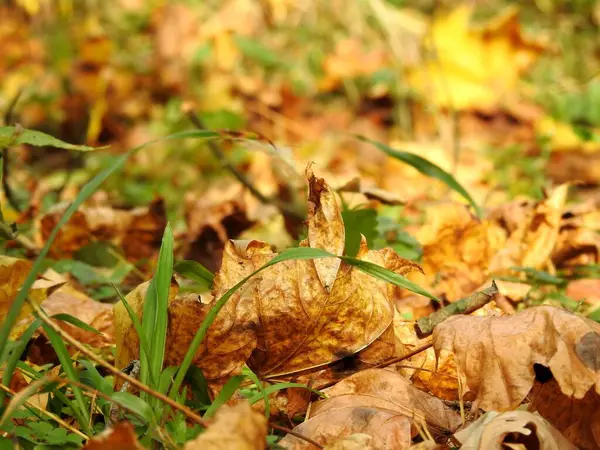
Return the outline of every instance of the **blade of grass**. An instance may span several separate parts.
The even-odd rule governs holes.
[[[83,330],[91,332],[95,334],[102,334],[100,331],[79,319],[69,314],[65,313],[59,313],[51,316],[53,319],[60,320],[71,324]]]
[[[246,378],[244,375],[238,375],[230,378],[225,384],[217,396],[212,403],[203,416],[204,420],[212,417],[220,407],[228,401]]]
[[[9,386],[13,374],[18,361],[20,360],[22,354],[33,335],[42,323],[42,321],[36,318],[29,326],[15,343],[15,345],[7,359],[2,378],[2,384],[5,386]],[[0,405],[3,405],[6,393],[3,389],[0,393]]]
[[[151,328],[146,327],[144,322],[148,316],[144,313],[142,321],[142,325],[146,332],[146,335],[151,347],[150,356],[150,372],[155,374],[155,379],[159,379],[163,366],[166,340],[168,317],[168,301],[173,269],[173,236],[170,224],[167,225],[164,232],[163,239],[159,255],[157,269],[154,279],[154,289],[150,291],[151,299],[146,295],[146,305],[153,302],[155,315],[153,320],[150,321]],[[158,386],[152,386],[151,387],[158,388]]]
[[[147,358],[149,358],[149,350],[150,346],[143,331],[141,323],[139,319],[135,313],[126,299],[115,284],[111,282],[111,284],[127,311],[130,318],[131,319],[137,334],[140,340],[141,354]],[[154,383],[158,380],[153,380]]]
[[[76,371],[73,366],[71,357],[64,343],[58,334],[44,323],[42,324],[62,366],[63,370],[70,381],[79,382],[79,378]],[[86,434],[90,435],[93,434],[89,426],[89,417],[88,408],[82,390],[77,386],[72,384],[71,388],[75,397],[77,408],[73,410],[80,425]]]
[[[483,212],[475,201],[466,190],[452,175],[426,159],[419,156],[413,153],[396,150],[380,142],[356,134],[356,138],[364,142],[370,143],[388,155],[413,167],[423,174],[441,181],[468,201],[468,202],[474,209],[478,217],[482,218]]]
[[[189,260],[183,260],[177,262],[174,267],[174,271],[182,276],[190,279],[196,282],[200,285],[207,288],[211,287],[215,276],[207,269],[198,262]]]
[[[243,368],[243,374],[251,380],[256,385],[260,392],[259,397],[263,397],[265,404],[265,415],[267,419],[270,417],[270,404],[269,395],[258,376],[248,368]]]
[[[142,418],[148,423],[152,423],[154,420],[154,414],[150,405],[139,397],[133,395],[127,392],[115,392],[110,395],[111,399],[120,406],[125,408],[135,413]]]

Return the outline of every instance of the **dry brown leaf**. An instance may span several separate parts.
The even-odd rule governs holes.
[[[581,399],[574,399],[563,394],[557,381],[553,379],[544,383],[536,382],[530,395],[532,402],[529,406],[529,411],[536,411],[562,433],[565,438],[574,445],[583,450],[588,450],[600,448],[600,396],[595,392],[591,390]]]
[[[243,194],[245,190],[236,184],[231,184],[226,188],[219,186],[211,189],[201,195],[187,194],[185,198],[185,219],[188,227],[186,249],[186,258],[198,261],[213,272],[217,270],[223,257],[224,248],[228,240],[238,238],[239,234],[254,224],[249,218]]]
[[[225,405],[218,410],[213,423],[193,441],[187,441],[183,450],[264,450],[267,433],[267,421],[265,416],[253,410],[247,402],[243,402],[232,407]]]
[[[324,179],[315,177],[313,173],[307,169],[307,176],[310,188],[308,202],[308,241],[311,248],[323,249],[337,256],[342,256],[345,243],[345,233],[344,224],[341,219],[341,213],[334,195]],[[336,279],[341,262],[340,258],[324,258],[314,260],[314,264],[319,280],[326,291],[330,292]]]
[[[490,264],[490,272],[495,273],[502,272],[511,267],[515,266],[528,267],[540,269],[547,263],[556,245],[558,239],[562,216],[567,198],[568,184],[563,184],[555,189],[547,198],[539,202],[529,211],[524,220],[520,221],[516,230],[512,232],[504,248],[496,254]]]
[[[127,259],[136,260],[152,257],[160,246],[163,232],[166,222],[166,214],[163,199],[156,199],[147,207],[142,207],[131,210],[120,210],[107,206],[90,206],[80,208],[67,223],[60,230],[50,250],[49,255],[55,258],[71,258],[75,252],[94,241],[109,241],[123,248]],[[66,208],[67,204],[58,204],[40,219],[39,227],[40,235],[40,244],[44,244]]]
[[[8,312],[22,285],[30,271],[32,266],[31,262],[17,258],[1,255],[0,258],[0,320],[4,318]],[[64,284],[65,280],[59,276],[55,278],[40,276],[32,285],[28,296],[31,301],[40,304],[54,291],[60,286]],[[31,315],[32,307],[27,303],[22,306],[16,319],[17,324]],[[18,326],[12,330],[11,338],[16,338],[24,330],[24,326]]]
[[[411,420],[405,415],[392,411],[371,407],[360,407],[344,407],[328,411],[315,416],[296,427],[295,431],[323,445],[333,444],[344,438],[354,434],[365,434],[371,436],[370,446],[375,449],[396,450],[401,450],[410,448],[412,435],[411,430]],[[278,443],[288,450],[311,450],[315,448],[312,444],[288,434]]]
[[[436,436],[444,435],[457,429],[461,423],[459,415],[448,407],[439,399],[417,389],[407,379],[391,370],[381,369],[369,369],[357,373],[345,379],[326,391],[328,398],[314,403],[311,408],[311,417],[315,417],[325,413],[343,408],[371,408],[389,411],[404,415],[421,424],[426,424],[429,430]]]
[[[366,434],[358,434],[358,433],[343,438],[329,444],[324,447],[324,450],[375,450],[370,444],[372,437]]]
[[[420,234],[426,243],[423,247],[423,268],[428,277],[429,283],[433,285],[435,292],[439,293],[451,301],[459,300],[473,292],[487,280],[489,263],[504,242],[504,233],[487,221],[481,222],[470,214],[464,205],[451,203],[441,205],[437,208],[431,210],[426,225]]]
[[[560,385],[562,392],[569,397],[582,398],[593,385],[600,392],[600,364],[597,358],[600,345],[600,324],[580,317],[561,309],[548,306],[533,307],[512,316],[492,316],[486,317],[454,316],[437,326],[433,335],[434,348],[438,354],[443,350],[452,351],[459,371],[466,379],[465,392],[471,391],[475,397],[477,406],[485,410],[505,411],[517,407],[532,388],[535,377],[534,364],[540,364],[549,368]]]
[[[105,429],[102,433],[90,439],[82,448],[85,450],[142,450],[145,448],[138,442],[133,425],[129,422],[124,421],[116,424],[114,427]]]
[[[444,444],[439,444],[433,441],[426,441],[416,444],[412,445],[409,449],[410,450],[447,450],[451,448]]]
[[[248,364],[259,375],[281,375],[325,365],[356,353],[374,342],[391,325],[394,313],[392,298],[395,287],[363,273],[350,266],[325,260],[326,264],[316,264],[319,260],[294,260],[274,265],[250,281],[230,298],[213,323],[194,360],[194,364],[202,368],[206,377],[212,380],[238,372],[250,356]],[[324,181],[309,174],[310,186],[309,239],[300,246],[322,246],[340,255],[344,245],[342,218],[333,193]],[[226,244],[221,270],[215,276],[213,295],[217,299],[243,278],[262,266],[276,255],[268,244],[252,241]],[[184,300],[174,303],[170,309],[170,321],[166,355],[170,364],[179,364],[192,338],[211,305],[203,305],[195,301]],[[389,249],[369,251],[364,239],[357,257],[387,268],[403,275],[419,268],[416,264],[400,257]]]
[[[99,334],[84,330],[60,319],[54,322],[80,342],[96,348],[105,348],[113,345],[114,341],[113,306],[93,300],[67,283],[47,297],[40,305],[49,316],[57,314],[68,314],[91,326],[100,332]],[[34,320],[31,316],[15,324],[10,337],[15,338]]]
[[[455,434],[455,438],[462,443],[461,450],[505,450],[510,444],[511,448],[521,448],[525,449],[534,448],[541,450],[576,450],[573,446],[553,427],[538,415],[523,411],[511,411],[506,413],[489,412],[470,425],[466,428]]]

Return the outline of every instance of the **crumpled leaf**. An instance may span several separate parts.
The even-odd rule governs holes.
[[[395,287],[345,264],[317,265],[315,260],[293,260],[276,264],[252,279],[229,299],[213,323],[194,360],[209,380],[237,373],[246,361],[254,372],[262,376],[287,374],[324,365],[354,354],[373,343],[391,325],[394,313],[392,298]],[[331,190],[324,181],[309,174],[311,207],[309,214],[309,240],[302,242],[300,246],[322,245],[340,255],[345,242],[329,230],[334,229],[343,234],[343,222]],[[226,244],[221,270],[215,275],[213,295],[217,300],[231,287],[276,256],[268,244],[253,241]],[[204,305],[189,298],[171,304],[166,356],[169,364],[179,364],[193,336],[211,305]],[[382,266],[402,275],[419,268],[415,263],[401,258],[389,249],[370,251],[363,240],[357,258]]]
[[[600,448],[600,395],[591,390],[581,399],[575,399],[563,394],[555,379],[543,383],[536,382],[531,392],[530,397],[532,401],[528,409],[537,412],[548,421],[572,444],[583,450]]]
[[[156,199],[147,207],[140,207],[129,211],[116,209],[109,206],[89,206],[80,208],[60,231],[50,250],[49,255],[54,258],[71,258],[75,252],[95,241],[109,241],[123,249],[126,257],[130,260],[137,260],[152,257],[160,246],[163,231],[166,224],[166,214],[163,199]],[[42,244],[46,241],[67,205],[59,203],[40,219],[39,227],[40,235],[39,239]]]
[[[32,263],[29,261],[3,255],[0,255],[0,321],[4,318],[8,312],[24,281],[32,267]],[[29,294],[30,299],[38,304],[44,301],[50,293],[65,282],[63,278],[56,280],[50,279],[40,276],[34,283]],[[26,304],[21,310],[17,318],[17,322],[23,320],[31,313],[32,309],[30,305]]]
[[[402,414],[422,424],[426,423],[429,430],[435,435],[441,435],[456,430],[461,424],[461,419],[457,412],[449,408],[439,399],[419,390],[412,385],[409,380],[393,371],[385,369],[368,369],[357,373],[345,379],[326,391],[328,398],[312,404],[311,409],[312,418],[342,408],[374,408]]]
[[[428,216],[427,224],[420,233],[420,238],[423,243],[423,268],[428,278],[430,284],[434,286],[434,291],[443,295],[450,301],[455,301],[468,295],[484,284],[488,276],[488,268],[491,260],[504,243],[504,233],[487,220],[480,221],[471,215],[463,205],[451,203],[432,209]]]
[[[454,316],[437,326],[433,335],[433,342],[437,355],[443,350],[452,351],[460,374],[464,374],[466,383],[464,387],[465,392],[472,391],[478,407],[487,410],[505,411],[517,407],[524,399],[532,387],[535,379],[534,363],[548,367],[558,382],[563,394],[578,399],[583,397],[593,385],[596,391],[600,393],[600,363],[597,356],[600,351],[600,324],[580,317],[562,309],[549,306],[538,306],[511,316],[490,316],[486,317]]]
[[[557,242],[559,234],[562,216],[568,193],[568,184],[563,184],[552,191],[548,197],[535,205],[526,215],[517,228],[509,237],[505,247],[495,255],[490,264],[490,271],[496,273],[514,266],[528,267],[540,269],[547,263]]]
[[[381,449],[397,449],[401,450],[410,448],[412,435],[411,428],[411,420],[406,416],[397,412],[371,407],[344,407],[335,409],[313,417],[293,429],[299,433],[323,445],[336,442],[348,436],[359,433],[371,436],[370,448]],[[278,443],[285,448],[291,450],[312,450],[314,445],[288,434]]]
[[[67,314],[96,329],[100,334],[85,330],[62,320],[56,320],[57,324],[80,342],[96,348],[103,348],[111,346],[114,342],[113,309],[111,305],[93,300],[68,284],[61,287],[47,297],[40,305],[50,317],[59,314]],[[34,319],[30,316],[16,324],[11,333],[11,338],[15,339]]]
[[[109,428],[105,429],[103,432],[92,438],[82,447],[85,450],[143,450],[145,447],[140,444],[137,439],[134,427],[130,422],[122,421]]]
[[[316,178],[312,172],[306,171],[310,189],[308,201],[308,241],[311,248],[320,248],[340,257],[343,253],[345,241],[345,230],[340,211],[333,193],[323,178]],[[341,262],[340,258],[324,258],[313,261],[319,279],[326,291],[330,292],[336,279]]]
[[[323,450],[374,450],[370,443],[372,439],[370,435],[357,433],[343,438],[325,446]]]
[[[226,405],[222,406],[216,414],[215,421],[193,441],[189,441],[184,445],[184,450],[264,450],[267,433],[267,421],[265,416],[253,410],[247,402],[242,402],[232,407]]]
[[[462,443],[461,450],[502,450],[509,446],[513,448],[537,448],[541,450],[576,450],[563,436],[540,416],[526,411],[511,411],[506,413],[489,412],[470,425],[466,428],[455,434],[455,438]]]

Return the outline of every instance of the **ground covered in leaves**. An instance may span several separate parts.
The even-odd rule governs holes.
[[[485,2],[370,0],[364,2],[267,0],[171,1],[117,0],[109,9],[100,1],[9,0],[0,6],[0,126],[1,172],[0,218],[0,448],[173,449],[539,449],[600,449],[600,86],[599,7],[592,1]]]

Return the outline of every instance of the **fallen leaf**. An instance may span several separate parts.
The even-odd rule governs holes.
[[[524,220],[520,222],[518,227],[509,237],[504,248],[496,254],[490,264],[490,272],[495,273],[501,272],[514,266],[528,267],[540,269],[547,263],[557,242],[563,213],[568,193],[568,185],[564,184],[554,189],[547,198],[537,203],[528,213]]]
[[[371,408],[388,411],[404,415],[416,421],[421,425],[425,424],[434,436],[442,436],[451,433],[459,427],[461,423],[460,416],[448,407],[439,399],[419,390],[412,385],[409,380],[391,370],[381,369],[369,369],[357,373],[343,380],[325,391],[328,397],[311,405],[311,418],[315,418],[323,414],[344,408]]]
[[[232,407],[225,405],[218,409],[213,423],[193,441],[188,441],[183,448],[187,450],[263,450],[265,446],[267,433],[267,421],[265,416],[253,410],[247,402],[243,402]]]
[[[468,26],[474,6],[465,4],[458,7],[450,13],[435,20],[425,43],[433,56],[422,65],[409,71],[408,81],[412,87],[438,106],[461,110],[471,108],[485,110],[498,106],[500,100],[507,96],[514,95],[521,75],[535,60],[545,46],[538,42],[524,40],[519,27],[517,7],[508,8],[485,28],[476,29]]]
[[[194,360],[209,380],[237,373],[246,361],[257,374],[273,376],[292,373],[325,365],[352,355],[373,343],[392,323],[394,308],[392,301],[395,287],[361,272],[346,264],[316,264],[318,260],[293,260],[274,265],[250,281],[230,298],[213,323]],[[310,185],[309,240],[317,249],[320,244],[340,255],[344,245],[343,237],[331,233],[331,228],[343,234],[343,222],[331,189],[324,181],[309,174]],[[221,270],[215,276],[213,293],[216,300],[238,282],[276,256],[268,244],[253,241],[226,244]],[[170,312],[169,336],[167,340],[169,364],[179,365],[193,336],[212,305],[205,305],[191,301],[175,302]],[[415,263],[401,258],[389,249],[369,251],[363,239],[357,258],[377,264],[403,275],[419,268]],[[303,241],[300,246],[308,246],[309,242]]]
[[[379,449],[397,449],[401,450],[410,448],[412,434],[411,429],[411,420],[406,416],[396,412],[378,408],[357,406],[334,409],[313,417],[293,429],[295,431],[323,445],[334,444],[344,438],[356,434],[365,434],[371,436],[370,448]],[[288,434],[278,443],[288,450],[311,450],[315,448],[312,444]]]
[[[130,422],[123,421],[118,423],[112,427],[106,429],[96,436],[92,437],[82,448],[85,450],[142,450],[145,448],[138,442],[134,427]]]
[[[71,258],[75,252],[94,241],[106,241],[111,242],[123,248],[126,257],[131,260],[136,260],[152,257],[160,246],[163,231],[166,224],[166,214],[163,199],[156,199],[147,207],[141,207],[130,210],[123,210],[115,209],[109,206],[97,206],[81,207],[60,230],[49,252],[50,256],[54,258]],[[39,240],[40,244],[44,244],[66,208],[67,204],[57,204],[49,212],[40,219],[39,226],[40,235]]]
[[[553,379],[543,383],[536,381],[530,395],[532,401],[528,408],[531,411],[536,411],[562,433],[565,438],[572,444],[583,450],[600,448],[600,396],[595,392],[591,390],[581,399],[576,399],[563,394],[557,381]]]
[[[336,441],[325,446],[323,450],[374,450],[370,443],[372,439],[370,435],[364,434],[358,434],[358,433],[343,438]]]
[[[459,372],[466,377],[465,392],[472,391],[478,408],[504,411],[517,407],[524,399],[532,387],[535,379],[534,363],[548,367],[558,382],[564,395],[578,399],[582,398],[593,385],[600,392],[600,367],[597,360],[600,324],[580,317],[561,309],[549,306],[538,306],[511,316],[490,316],[486,317],[460,316],[451,317],[436,327],[433,336],[434,347],[438,355],[442,349],[453,353]]]
[[[502,450],[506,448],[537,448],[541,450],[576,450],[563,436],[540,416],[524,411],[512,411],[504,413],[489,412],[463,430],[455,434],[455,438],[462,443],[461,450]]]

